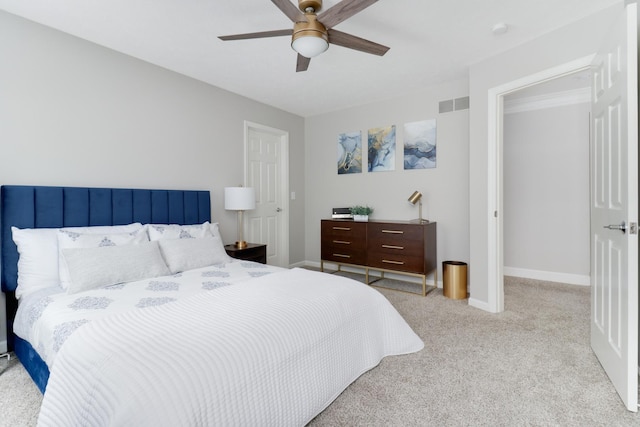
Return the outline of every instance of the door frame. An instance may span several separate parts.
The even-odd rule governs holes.
[[[504,251],[503,228],[503,138],[504,96],[524,88],[578,72],[589,69],[596,54],[592,54],[500,85],[488,90],[488,183],[488,203],[489,211],[487,217],[488,240],[487,244],[488,262],[488,291],[487,312],[498,313],[504,311]]]
[[[281,165],[279,180],[282,210],[280,217],[281,219],[280,235],[278,237],[280,246],[279,250],[283,267],[289,267],[289,222],[290,224],[289,214],[289,133],[283,130],[253,122],[246,120],[244,122],[244,172],[243,181],[245,186],[248,181],[249,159],[248,151],[249,135],[250,129],[279,136],[280,140]]]

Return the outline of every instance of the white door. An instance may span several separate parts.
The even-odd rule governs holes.
[[[247,242],[267,244],[267,264],[288,267],[289,262],[288,245],[288,231],[289,227],[288,204],[288,136],[287,132],[252,123],[245,122],[246,186],[255,188],[256,196],[256,209],[246,212],[248,231],[246,238]]]
[[[594,62],[594,78],[592,102],[591,183],[591,300],[591,346],[629,411],[637,411],[638,391],[638,240],[637,227],[638,217],[637,48],[636,3],[627,5],[625,14],[619,18]]]

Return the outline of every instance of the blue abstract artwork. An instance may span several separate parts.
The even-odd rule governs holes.
[[[368,171],[371,172],[395,170],[396,133],[395,125],[385,127],[368,129]]]
[[[428,169],[436,167],[436,119],[430,119],[416,122],[408,123],[404,125],[404,170],[415,169]]]
[[[337,166],[338,174],[345,174],[362,173],[362,139],[360,130],[355,132],[339,133],[337,148]]]

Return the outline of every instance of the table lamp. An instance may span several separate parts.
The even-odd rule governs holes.
[[[237,248],[242,249],[247,247],[247,243],[243,238],[243,211],[255,209],[255,192],[254,188],[242,187],[225,187],[225,210],[234,210],[238,212],[237,231],[238,239],[235,244]]]
[[[418,202],[419,208],[419,219],[416,221],[421,224],[424,222],[422,218],[422,194],[418,191],[416,189],[408,199],[408,202],[414,205]]]

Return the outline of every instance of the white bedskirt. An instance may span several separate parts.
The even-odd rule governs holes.
[[[122,313],[86,324],[69,337],[59,351],[45,392],[39,420],[40,426],[301,426],[307,423],[331,403],[346,387],[363,373],[377,365],[383,357],[419,351],[424,344],[383,295],[368,286],[342,277],[300,269],[293,269],[271,274],[160,306]]]

